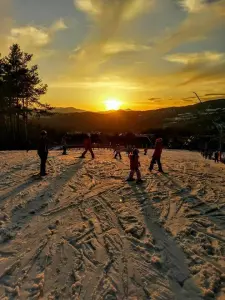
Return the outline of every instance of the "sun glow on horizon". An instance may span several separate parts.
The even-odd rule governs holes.
[[[119,110],[122,104],[118,99],[114,98],[107,98],[109,99],[105,100],[104,105],[105,103],[105,109],[108,110]]]

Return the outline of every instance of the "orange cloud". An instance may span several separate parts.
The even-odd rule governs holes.
[[[96,71],[102,63],[109,59],[109,54],[112,55],[117,53],[123,51],[124,47],[135,52],[138,46],[129,44],[126,40],[123,43],[123,48],[122,50],[121,43],[116,42],[118,36],[123,25],[140,15],[148,11],[154,2],[154,0],[113,0],[109,1],[99,0],[74,0],[75,6],[90,16],[94,25],[88,37],[80,47],[80,51],[73,55],[74,64],[79,71],[79,76],[90,74]],[[71,70],[76,77],[76,70]]]

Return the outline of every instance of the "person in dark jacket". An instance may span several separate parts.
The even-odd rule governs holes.
[[[163,146],[163,142],[162,138],[157,138],[155,144],[155,148],[152,158],[151,163],[149,169],[151,171],[153,170],[155,162],[156,163],[158,164],[158,171],[163,173],[163,171],[161,163],[161,157]]]
[[[41,133],[41,136],[39,141],[38,150],[38,154],[40,158],[41,162],[40,167],[40,176],[45,176],[47,175],[46,170],[46,164],[48,156],[48,144],[47,133],[44,129]]]
[[[27,153],[30,151],[31,145],[31,143],[28,139],[25,144],[26,149]]]
[[[67,135],[63,136],[62,140],[61,144],[62,142],[63,151],[62,155],[67,155],[67,141],[66,136]]]
[[[129,155],[132,153],[133,149],[131,145],[128,145],[127,150],[127,154],[129,159]]]
[[[213,159],[212,158],[212,156],[213,154],[211,150],[208,155],[209,160]]]
[[[219,153],[217,150],[214,155],[215,163],[219,163]]]

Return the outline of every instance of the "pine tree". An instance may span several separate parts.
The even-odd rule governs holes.
[[[0,96],[1,98],[0,103],[0,110],[4,112],[9,122],[9,126],[8,127],[10,134],[16,143],[16,138],[21,140],[21,137],[27,141],[28,137],[27,129],[28,117],[36,113],[42,114],[41,113],[50,111],[52,109],[49,105],[40,103],[40,97],[47,93],[47,85],[42,83],[42,81],[39,76],[37,65],[31,66],[30,65],[33,56],[34,55],[22,52],[18,44],[13,44],[10,48],[9,55],[1,59],[0,64],[0,85],[1,89]]]

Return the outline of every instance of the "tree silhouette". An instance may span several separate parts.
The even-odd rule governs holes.
[[[40,97],[47,93],[47,85],[42,83],[42,81],[39,76],[37,65],[30,66],[33,55],[23,52],[20,48],[18,44],[13,44],[10,48],[9,54],[1,59],[0,60],[0,111],[3,116],[6,132],[12,137],[14,143],[22,138],[27,142],[28,136],[27,127],[29,114],[30,115],[46,113],[52,109],[49,105],[40,103]]]

